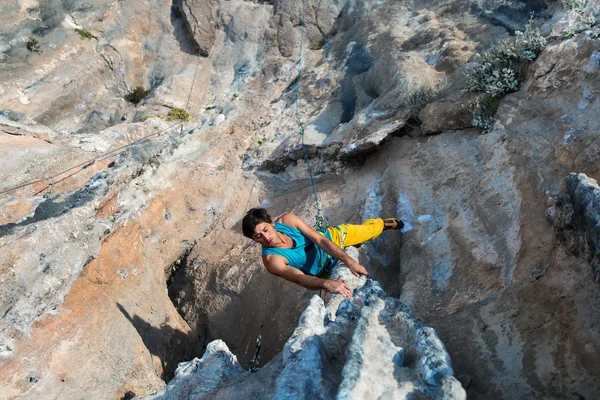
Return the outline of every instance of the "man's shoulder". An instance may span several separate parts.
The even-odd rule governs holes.
[[[294,222],[298,220],[299,217],[292,213],[285,213],[283,214],[277,218],[275,222],[278,222],[286,225],[293,226]]]

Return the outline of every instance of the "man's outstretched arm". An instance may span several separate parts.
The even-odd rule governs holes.
[[[350,257],[338,246],[322,235],[296,215],[288,212],[280,217],[281,222],[298,229],[305,236],[332,257],[341,261],[348,266],[355,276],[363,275],[368,276],[369,274],[364,267]]]
[[[278,276],[311,290],[325,290],[331,293],[335,293],[343,295],[345,297],[351,297],[352,291],[345,280],[329,280],[320,278],[313,276],[305,275],[302,271],[285,264],[282,257],[272,256],[266,256],[262,259],[267,270],[272,274]]]

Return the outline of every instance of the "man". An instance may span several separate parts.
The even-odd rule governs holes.
[[[339,260],[348,266],[355,276],[369,275],[365,268],[346,254],[341,248],[362,243],[375,238],[385,229],[402,229],[404,223],[397,218],[379,219],[381,218],[367,220],[361,225],[344,224],[321,231],[317,231],[295,215],[288,212],[274,221],[264,208],[254,208],[248,211],[242,222],[242,229],[245,236],[262,245],[262,259],[267,270],[273,274],[312,290],[323,290],[349,297],[353,294],[346,281],[326,279],[333,266]]]

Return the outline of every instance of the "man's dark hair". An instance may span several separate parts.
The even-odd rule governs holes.
[[[247,237],[252,239],[255,227],[260,223],[264,222],[268,223],[272,223],[272,218],[264,208],[251,208],[247,213],[243,219],[242,224],[242,228],[243,234]]]

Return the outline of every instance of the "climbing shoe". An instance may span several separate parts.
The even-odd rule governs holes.
[[[404,224],[400,219],[396,218],[387,218],[383,220],[384,222],[384,230],[392,229],[396,229],[399,230],[403,228]]]

